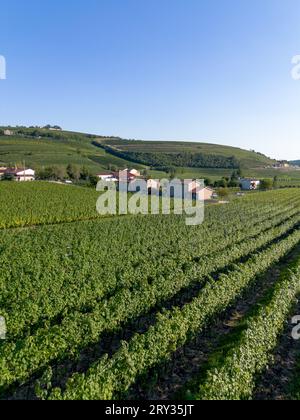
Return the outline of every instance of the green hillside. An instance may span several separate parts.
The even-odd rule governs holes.
[[[207,168],[231,169],[239,167],[247,169],[254,168],[260,168],[272,165],[275,161],[259,153],[254,152],[232,147],[205,143],[149,141],[137,141],[117,139],[106,139],[101,141],[102,146],[108,151],[113,154],[134,161],[139,161],[145,164],[153,164],[153,160],[167,165],[172,163],[176,166],[198,167]],[[184,164],[185,160],[190,162],[189,166]],[[198,166],[198,162],[203,163]]]
[[[71,163],[85,167],[95,173],[108,169],[110,164],[120,168],[124,168],[128,165],[128,161],[113,156],[102,149],[93,145],[93,142],[99,137],[79,133],[75,133],[63,131],[58,131],[25,129],[21,129],[10,129],[15,133],[11,136],[5,136],[0,134],[0,165],[19,165],[25,161],[26,165],[35,168],[44,167],[52,165],[59,165],[66,166]],[[142,168],[141,164],[136,167]]]
[[[53,165],[60,166],[66,166],[71,163],[80,166],[86,167],[90,172],[95,173],[114,168],[121,169],[134,166],[138,169],[147,169],[152,176],[157,178],[166,176],[167,168],[171,166],[176,166],[176,174],[182,178],[209,178],[214,181],[225,176],[230,176],[233,170],[237,167],[241,168],[246,176],[256,176],[262,178],[272,177],[276,175],[283,179],[283,184],[299,183],[300,171],[284,172],[267,168],[271,166],[275,161],[259,153],[248,151],[233,147],[202,143],[124,140],[119,138],[103,137],[91,134],[78,133],[66,131],[22,127],[10,128],[12,135],[4,135],[5,128],[3,126],[0,130],[0,166],[25,164],[36,169]]]

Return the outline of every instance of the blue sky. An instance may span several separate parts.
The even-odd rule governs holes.
[[[7,60],[7,80],[0,80],[0,124],[22,125],[58,124],[68,129],[130,138],[203,141],[238,146],[263,152],[273,157],[291,159],[300,157],[300,82],[291,78],[292,57],[300,53],[300,0],[73,0],[25,0],[1,1],[0,52]]]

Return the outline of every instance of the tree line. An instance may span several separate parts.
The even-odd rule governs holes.
[[[93,186],[97,186],[98,178],[84,166],[81,167],[77,165],[73,164],[69,164],[68,166],[56,165],[49,166],[36,169],[36,179],[41,180],[46,180],[61,181],[70,180],[75,183],[79,183],[86,184]]]
[[[233,156],[230,157],[218,155],[214,155],[198,153],[183,152],[177,153],[154,153],[136,152],[117,150],[105,145],[101,146],[109,153],[117,157],[151,167],[166,172],[166,168],[173,167],[171,166],[179,167],[202,168],[235,169],[239,169],[240,167],[239,161]]]

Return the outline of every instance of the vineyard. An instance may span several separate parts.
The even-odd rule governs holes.
[[[53,183],[39,182],[32,184],[21,185],[17,183],[3,182],[0,185],[1,204],[0,211],[0,229],[6,228],[59,223],[93,219],[99,217],[96,211],[95,201],[97,200],[97,193],[93,190],[85,188],[73,186],[61,185]]]
[[[0,316],[5,319],[7,332],[4,340],[0,340],[0,399],[86,400],[151,399],[221,400],[268,399],[275,395],[279,399],[300,399],[300,342],[292,339],[291,317],[300,314],[298,299],[300,295],[300,192],[296,189],[253,194],[233,200],[227,206],[207,206],[203,225],[195,227],[186,226],[184,216],[142,216],[99,218],[95,209],[97,193],[88,189],[39,183],[24,186],[4,183],[0,187],[2,203],[0,214]],[[278,372],[284,380],[274,387]],[[288,372],[284,365],[294,366]]]

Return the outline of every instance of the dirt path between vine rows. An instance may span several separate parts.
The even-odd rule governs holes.
[[[174,353],[170,361],[160,365],[147,374],[147,378],[140,378],[130,390],[126,398],[133,400],[170,400],[178,397],[182,398],[181,390],[185,389],[187,383],[195,378],[199,377],[199,373],[204,364],[208,361],[210,355],[214,353],[218,348],[221,339],[233,332],[238,323],[279,279],[281,271],[299,255],[300,251],[299,245],[282,261],[269,270],[265,275],[259,277],[255,285],[229,309],[208,328],[189,343]],[[287,346],[290,352],[295,348],[295,344],[287,340]],[[266,388],[270,379],[266,377]],[[291,337],[288,330],[286,336]]]

